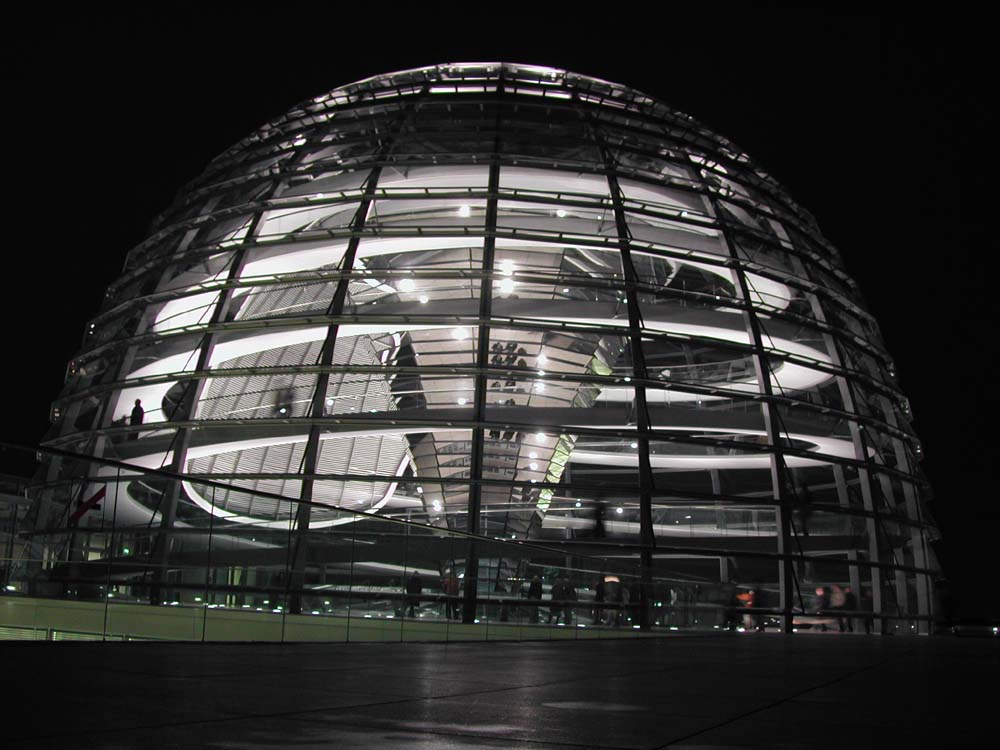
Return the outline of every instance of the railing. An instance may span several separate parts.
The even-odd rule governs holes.
[[[384,513],[307,502],[274,494],[56,450],[40,449],[49,454],[49,481],[31,486],[13,518],[3,566],[4,596],[0,597],[0,637],[55,638],[310,641],[606,638],[777,626],[777,583],[730,583],[682,580],[658,573],[655,563],[643,582],[639,546],[611,540],[586,544],[546,544],[471,534],[444,526],[441,515],[427,517],[416,498],[399,497],[410,518],[387,517]],[[266,517],[236,516],[215,503],[234,488],[268,510]],[[736,595],[751,588],[757,590],[756,606]],[[177,520],[169,529],[161,521],[170,515]]]

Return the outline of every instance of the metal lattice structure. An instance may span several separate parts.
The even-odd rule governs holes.
[[[156,222],[148,239],[132,250],[70,369],[46,446],[186,475],[188,481],[161,485],[124,480],[115,523],[157,527],[291,529],[293,534],[344,524],[344,507],[492,537],[589,548],[614,545],[649,582],[660,575],[697,590],[737,584],[758,589],[757,604],[783,616],[787,628],[818,587],[852,589],[862,610],[926,627],[932,613],[929,490],[916,465],[921,449],[876,323],[814,219],[738,147],[660,102],[626,87],[559,70],[520,64],[447,64],[377,76],[306,101],[217,157]],[[57,489],[74,462],[50,458],[41,478],[53,487],[38,524],[49,524],[74,497]],[[490,569],[497,582],[527,578],[522,563],[499,557]],[[196,480],[224,482],[229,488],[205,497]],[[254,495],[259,491],[312,502],[292,505]],[[142,422],[129,416],[137,399]]]

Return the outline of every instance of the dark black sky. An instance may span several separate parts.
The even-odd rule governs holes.
[[[737,143],[786,185],[843,253],[850,273],[858,280],[898,366],[901,387],[910,397],[927,456],[923,466],[936,491],[935,513],[945,534],[944,561],[969,614],[1000,613],[994,596],[995,442],[987,425],[995,419],[994,372],[985,355],[994,347],[995,233],[985,195],[994,170],[987,112],[992,92],[987,24],[966,11],[954,19],[891,10],[802,13],[755,3],[750,11],[706,3],[707,11],[642,11],[640,4],[612,3],[599,12],[581,4],[546,3],[540,12],[494,11],[501,4],[371,3],[282,3],[258,10],[246,3],[185,3],[22,10],[8,18],[0,37],[0,80],[3,86],[3,286],[5,413],[0,421],[0,440],[34,444],[46,429],[49,403],[59,391],[65,366],[79,344],[86,319],[97,312],[105,286],[119,273],[126,251],[142,239],[149,222],[216,153],[301,100],[368,75],[438,62],[504,60],[557,66],[631,85],[687,112]],[[31,470],[4,458],[0,471]]]

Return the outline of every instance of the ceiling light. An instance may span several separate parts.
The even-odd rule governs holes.
[[[415,288],[415,282],[411,279],[407,278],[400,281],[398,289],[403,292],[412,292]]]
[[[461,205],[458,210],[458,216],[465,218],[471,216],[471,210],[470,206],[466,205]]]

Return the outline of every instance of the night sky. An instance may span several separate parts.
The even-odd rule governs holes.
[[[926,456],[923,467],[938,496],[933,509],[945,538],[938,548],[964,617],[1000,617],[996,587],[996,442],[986,424],[995,419],[997,365],[986,360],[995,346],[995,243],[986,198],[996,159],[986,114],[995,85],[987,76],[993,42],[971,12],[956,19],[880,11],[803,14],[757,4],[735,12],[716,2],[703,12],[664,10],[638,15],[641,4],[612,3],[600,14],[582,4],[545,3],[541,13],[491,11],[500,4],[373,3],[333,4],[282,2],[260,11],[245,3],[159,3],[149,9],[81,4],[70,10],[22,10],[7,16],[0,37],[0,80],[3,86],[3,296],[5,413],[0,421],[0,441],[35,444],[46,431],[49,403],[59,392],[66,363],[78,349],[86,321],[99,310],[104,288],[120,273],[126,251],[143,239],[151,219],[219,152],[303,99],[369,75],[442,62],[501,60],[554,66],[630,85],[688,113],[741,146],[815,215],[825,235],[838,247],[878,321],[913,409]],[[32,465],[0,453],[0,472],[31,472]]]

